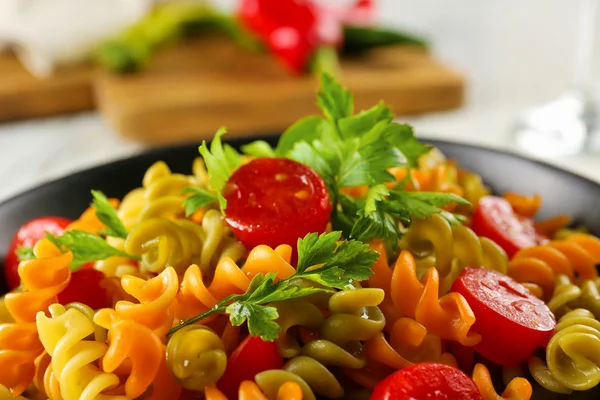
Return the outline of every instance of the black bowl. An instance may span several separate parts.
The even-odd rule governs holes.
[[[174,172],[191,173],[192,160],[199,155],[196,145],[184,145],[154,150],[130,158],[85,170],[39,186],[0,203],[0,259],[4,258],[6,250],[13,235],[24,222],[36,217],[54,215],[76,219],[91,202],[90,189],[101,190],[110,197],[120,198],[133,188],[138,187],[147,168],[159,159],[165,161]],[[583,223],[596,235],[600,235],[600,184],[544,163],[527,159],[516,155],[475,146],[441,141],[429,140],[428,142],[437,147],[450,158],[456,159],[462,167],[475,171],[482,176],[485,183],[498,193],[509,191],[529,194],[538,193],[543,196],[544,203],[540,213],[541,218],[565,214],[571,216],[575,223]],[[248,142],[248,138],[229,141],[236,148]],[[273,144],[277,141],[275,136],[266,136],[251,139],[262,139]]]
[[[130,189],[140,186],[145,170],[157,160],[164,160],[174,172],[190,173],[192,161],[198,154],[197,146],[193,145],[180,146],[154,150],[137,156],[89,169],[45,184],[16,196],[0,204],[0,259],[4,258],[6,250],[13,235],[22,224],[32,218],[49,215],[77,218],[91,202],[90,189],[101,190],[110,197],[123,197]],[[583,223],[596,235],[600,234],[600,185],[592,181],[547,164],[523,158],[517,155],[475,146],[432,140],[428,142],[436,146],[450,158],[456,159],[462,167],[472,170],[480,174],[493,191],[499,193],[510,191],[529,194],[538,193],[543,196],[544,203],[540,214],[541,218],[565,214],[571,216],[575,223]],[[595,390],[581,393],[569,398],[586,399],[600,399],[599,391]],[[229,141],[236,148],[248,142],[248,138]],[[252,139],[262,139],[273,144],[278,140],[274,135]],[[7,291],[0,278],[0,294]]]

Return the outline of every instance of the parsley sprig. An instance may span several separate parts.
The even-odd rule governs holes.
[[[16,254],[19,261],[23,261],[28,260],[35,259],[35,255],[33,249],[33,248],[28,247],[20,246],[15,250]]]
[[[106,226],[106,230],[100,232],[101,234],[125,239],[128,235],[127,231],[117,214],[116,210],[110,203],[107,197],[101,191],[92,190],[93,201],[92,205],[95,209],[97,218]]]
[[[294,299],[322,292],[332,292],[336,289],[351,289],[355,287],[355,282],[368,279],[372,274],[371,267],[380,255],[367,245],[354,240],[338,242],[341,238],[341,232],[333,232],[319,235],[315,233],[308,234],[305,238],[298,240],[298,265],[295,274],[283,280],[275,281],[276,273],[258,274],[253,278],[246,293],[226,297],[209,310],[171,329],[169,335],[184,327],[197,322],[216,314],[227,313],[232,324],[238,326],[246,322],[251,335],[260,337],[264,340],[276,340],[280,328],[276,321],[279,316],[275,307],[268,305],[272,302]],[[317,283],[318,287],[304,287],[293,284],[300,279],[308,280]]]
[[[79,230],[73,230],[65,232],[59,236],[55,236],[49,233],[46,234],[46,238],[52,242],[56,247],[62,250],[68,250],[72,252],[73,258],[70,264],[71,271],[75,271],[81,266],[87,263],[95,261],[103,260],[112,256],[117,256],[126,257],[131,259],[140,260],[139,256],[131,255],[109,245],[103,237],[87,232]]]
[[[342,232],[344,237],[365,240],[377,237],[386,240],[392,247],[396,246],[401,235],[399,223],[410,224],[411,218],[425,218],[438,213],[453,224],[460,223],[460,217],[443,210],[444,206],[451,204],[469,204],[466,200],[453,194],[439,193],[413,193],[404,191],[401,184],[391,191],[384,185],[397,179],[388,171],[395,167],[407,168],[407,179],[411,178],[410,169],[418,167],[420,157],[428,153],[433,148],[416,139],[412,127],[394,122],[394,116],[389,107],[381,102],[369,109],[354,114],[353,95],[330,75],[324,74],[316,102],[323,114],[302,118],[285,131],[274,148],[264,141],[256,141],[242,147],[243,153],[257,157],[287,157],[311,167],[322,177],[328,189],[333,205],[331,219],[333,228]],[[216,192],[223,211],[226,205],[221,192],[226,182],[240,163],[240,155],[220,142],[225,130],[219,130],[210,148],[204,142],[200,150],[205,159],[210,179],[210,187]],[[185,201],[186,212],[190,214],[199,208],[215,201],[215,196],[205,190],[188,188],[186,192],[194,194]],[[366,186],[370,189],[366,198],[359,199],[346,196],[342,189],[357,186]]]
[[[58,236],[46,232],[46,238],[62,251],[72,251],[73,257],[70,266],[71,270],[75,271],[81,266],[87,263],[106,259],[113,256],[119,256],[139,260],[139,256],[131,255],[108,244],[103,236],[110,236],[118,238],[126,239],[129,233],[119,218],[115,209],[110,203],[107,197],[101,191],[91,190],[93,200],[91,206],[95,209],[97,218],[105,225],[106,229],[95,234],[80,230],[69,230]]]

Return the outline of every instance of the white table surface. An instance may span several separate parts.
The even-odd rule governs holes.
[[[399,24],[426,33],[431,39],[439,57],[465,73],[469,80],[467,105],[459,110],[400,119],[414,125],[420,136],[472,143],[503,149],[513,150],[510,129],[518,115],[529,105],[552,98],[570,86],[573,74],[573,51],[577,22],[578,0],[528,0],[526,8],[521,0],[506,0],[499,2],[472,0],[422,0],[418,2],[406,0],[383,0],[382,5],[382,16],[387,23]],[[143,146],[121,139],[95,112],[72,116],[4,124],[0,126],[0,201],[42,183],[82,169],[132,155],[144,150]],[[585,154],[576,156],[560,157],[546,161],[600,182],[600,154]]]

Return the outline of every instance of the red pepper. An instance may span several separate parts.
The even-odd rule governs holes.
[[[282,64],[295,74],[299,74],[305,71],[311,58],[319,47],[339,46],[343,40],[343,24],[356,22],[362,19],[370,19],[369,13],[372,8],[372,0],[360,0],[350,8],[340,7],[323,6],[308,0],[242,0],[239,12],[242,23],[257,35]]]

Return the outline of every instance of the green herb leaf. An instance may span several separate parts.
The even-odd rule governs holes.
[[[193,194],[184,200],[184,205],[186,216],[190,216],[203,207],[218,201],[218,196],[210,192],[205,189],[197,187],[187,187],[180,192],[183,194]]]
[[[367,198],[365,202],[364,211],[366,213],[374,213],[377,209],[376,202],[384,200],[390,193],[386,186],[381,184],[370,188],[367,194]]]
[[[327,289],[294,286],[290,284],[290,279],[275,282],[276,273],[269,273],[265,276],[259,274],[254,277],[246,293],[242,295],[233,296],[228,300],[233,300],[233,303],[226,307],[225,312],[230,315],[230,319],[233,325],[237,326],[242,324],[247,320],[250,334],[254,336],[259,336],[265,340],[275,340],[280,329],[278,324],[274,322],[278,317],[275,307],[264,305],[276,301],[280,301],[303,297],[320,292],[327,291]]]
[[[19,246],[16,250],[16,254],[18,258],[19,261],[31,260],[36,258],[34,253],[33,248],[26,247],[22,246]]]
[[[451,193],[425,192],[416,192],[390,191],[390,202],[386,206],[392,212],[397,212],[402,209],[408,210],[411,217],[422,218],[427,218],[435,214],[444,212],[439,208],[451,204],[455,204],[470,205],[468,201],[461,197]]]
[[[263,140],[259,140],[250,143],[241,147],[242,152],[245,154],[257,157],[276,157],[275,151],[270,144]]]
[[[321,79],[321,89],[317,95],[317,104],[329,121],[336,126],[338,120],[352,115],[354,110],[353,99],[353,95],[330,75],[324,72]]]
[[[303,238],[298,240],[297,249],[298,247],[298,264],[296,270],[298,274],[302,273],[309,267],[327,262],[332,256],[337,245],[337,241],[341,238],[341,232],[335,232],[319,235],[316,233],[310,233]]]
[[[357,240],[364,241],[375,238],[379,238],[393,245],[396,240],[400,237],[400,233],[398,224],[392,215],[379,209],[372,213],[367,213],[361,212],[360,216],[353,226],[351,233],[351,237]]]
[[[365,146],[361,146],[357,140],[346,152],[346,157],[342,162],[338,177],[338,187],[347,187],[365,185],[371,186],[386,182],[390,182],[395,180],[394,176],[389,173],[387,169],[398,166],[403,165],[406,160],[400,151],[396,148],[383,141],[377,141]]]
[[[388,108],[382,100],[375,106],[368,110],[361,111],[357,114],[343,118],[338,121],[340,132],[344,138],[362,137],[374,127],[377,123],[384,122],[387,126],[393,119],[393,115],[389,107]]]
[[[139,257],[128,254],[111,246],[101,237],[84,231],[72,230],[64,233],[60,236],[55,236],[47,232],[46,238],[60,249],[66,248],[73,253],[73,259],[69,267],[75,272],[80,266],[93,261],[103,260],[112,256],[120,256],[129,258],[139,260]]]
[[[277,339],[280,327],[275,321],[279,316],[276,308],[271,306],[267,306],[256,304],[234,302],[226,308],[227,315],[229,314],[232,325],[239,326],[247,321],[250,335],[256,337],[261,337],[263,340],[270,341]]]
[[[198,150],[204,159],[207,169],[211,188],[218,193],[219,202],[222,210],[226,209],[226,201],[220,192],[232,174],[234,170],[238,168],[241,164],[239,155],[234,149],[229,146],[223,146],[221,138],[226,132],[225,128],[220,128],[216,133],[209,150],[205,140]]]
[[[275,152],[277,156],[286,156],[289,151],[293,148],[296,143],[301,142],[311,143],[314,140],[320,137],[323,126],[326,122],[321,116],[316,115],[303,118],[297,121],[286,130],[279,139]]]
[[[344,276],[344,271],[337,267],[332,267],[321,271],[321,268],[301,275],[303,279],[306,279],[324,286],[344,290],[350,290],[354,289],[353,280],[348,277]]]
[[[407,165],[412,168],[418,168],[418,162],[420,157],[431,151],[433,147],[425,144],[416,139],[413,129],[410,125],[393,123],[386,127],[384,135],[385,139],[395,147],[401,150],[406,159]]]
[[[367,279],[374,273],[370,270],[372,266],[377,260],[380,255],[366,244],[355,240],[344,241],[340,244],[335,252],[322,268],[337,268],[341,270],[343,277],[352,279],[358,281],[362,281]],[[320,271],[318,269],[314,271]]]
[[[331,198],[335,199],[337,192],[335,173],[331,168],[331,163],[326,160],[322,153],[306,142],[298,142],[288,154],[289,158],[301,163],[307,165],[317,172],[325,182],[330,193]]]
[[[106,226],[106,230],[100,233],[106,235],[125,239],[128,235],[127,231],[117,214],[116,210],[110,203],[105,195],[100,191],[92,190],[93,201],[92,204],[96,211],[96,215],[101,222]]]

